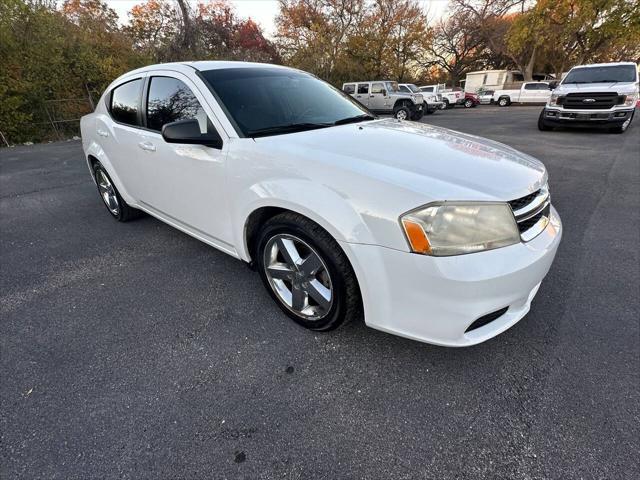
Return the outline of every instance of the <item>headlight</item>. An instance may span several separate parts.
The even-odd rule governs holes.
[[[556,105],[558,100],[559,99],[561,95],[556,93],[552,93],[549,99],[548,105]]]
[[[634,106],[638,99],[638,94],[633,94],[629,95],[626,95],[624,106]]]
[[[505,203],[481,202],[437,202],[406,213],[400,219],[406,237],[413,252],[435,256],[445,256],[458,255],[499,248],[520,242],[519,231],[510,206]]]

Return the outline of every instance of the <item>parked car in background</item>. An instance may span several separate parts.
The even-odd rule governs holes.
[[[484,70],[484,71],[467,72],[464,84],[464,91],[472,93],[478,93],[482,89],[488,89],[492,90],[503,89],[506,85],[525,80],[521,72],[516,70]]]
[[[469,93],[465,92],[464,95],[464,100],[463,104],[465,108],[470,108],[475,107],[480,104],[479,96],[477,94],[473,93]]]
[[[436,98],[438,97],[434,94],[429,94],[425,92],[421,92],[416,85],[412,84],[399,84],[399,91],[406,93],[419,93],[423,95],[424,106],[424,110],[427,114],[431,114],[438,110],[442,109],[443,103]]]
[[[461,91],[453,91],[449,89],[448,90],[444,84],[438,84],[434,85],[430,85],[424,86],[419,87],[420,91],[434,94],[439,95],[439,98],[443,103],[442,109],[453,108],[456,104],[462,104],[464,101],[464,93]]]
[[[365,81],[363,82],[348,82],[343,84],[342,90],[373,112],[381,114],[391,114],[396,118],[403,120],[419,120],[424,115],[424,101],[422,93],[408,93],[400,91],[398,83],[393,81]]]
[[[554,259],[562,234],[561,220],[550,201],[547,170],[539,160],[497,142],[417,122],[375,119],[365,107],[314,76],[288,67],[240,62],[204,61],[154,65],[129,72],[110,84],[92,113],[81,118],[82,144],[86,163],[109,215],[120,222],[134,218],[140,210],[256,268],[268,293],[286,316],[306,328],[317,331],[333,330],[346,321],[363,319],[369,327],[421,341],[456,347],[474,345],[502,333],[525,316]]]
[[[599,126],[609,128],[611,132],[622,133],[627,130],[633,119],[636,105],[639,99],[639,87],[638,66],[632,62],[612,63],[584,65],[573,67],[550,96],[547,104],[540,114],[538,124],[539,130],[549,130],[556,126]]]
[[[481,90],[477,93],[480,104],[489,104],[493,103],[493,100],[494,90]]]
[[[551,89],[548,82],[523,82],[520,88],[515,89],[495,90],[492,101],[502,107],[508,106],[514,103],[525,104],[543,104],[547,102],[551,95]]]

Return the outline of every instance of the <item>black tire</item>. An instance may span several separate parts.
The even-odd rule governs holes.
[[[552,127],[545,121],[544,116],[545,110],[543,109],[540,114],[538,120],[538,129],[541,131],[548,131],[553,130],[553,127]]]
[[[412,116],[411,115],[411,119],[415,121],[419,121],[424,115],[424,109],[421,109],[421,110],[414,112]]]
[[[284,313],[300,325],[313,331],[326,331],[334,329],[347,322],[361,318],[362,314],[362,302],[359,287],[351,265],[341,248],[329,233],[317,224],[307,218],[292,212],[287,212],[275,216],[268,220],[260,231],[254,256],[255,263],[266,289]],[[326,267],[329,274],[332,291],[332,304],[329,310],[322,318],[311,320],[292,311],[280,298],[271,285],[267,272],[265,250],[270,241],[277,235],[288,235],[296,237],[310,246],[318,255]]]
[[[509,98],[507,97],[500,97],[497,102],[500,107],[505,107],[510,105],[511,103]]]
[[[450,105],[448,100],[446,99],[442,99],[443,103],[441,108],[442,110],[446,110],[446,109],[450,108]]]
[[[115,219],[121,222],[126,222],[141,216],[141,211],[128,205],[121,196],[106,170],[99,161],[94,163],[93,167],[94,179],[95,179],[98,192],[104,206]],[[104,175],[113,190],[117,204],[117,210],[109,206],[101,191],[101,175]]]
[[[398,118],[407,120],[411,119],[412,115],[411,109],[408,106],[404,105],[400,105],[394,108],[394,118]]]
[[[434,109],[428,108],[426,111],[427,115],[428,113],[429,115],[434,113],[435,111]]]
[[[475,104],[472,100],[468,99],[467,98],[464,102],[464,107],[467,108],[471,108],[475,106]]]
[[[628,121],[616,126],[609,129],[609,132],[612,133],[621,134],[627,131],[632,122],[635,112],[636,111],[634,111]]]

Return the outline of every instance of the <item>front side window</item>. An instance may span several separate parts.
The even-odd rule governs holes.
[[[388,91],[393,92],[398,92],[399,90],[398,83],[396,82],[387,82],[386,84]]]
[[[205,133],[211,129],[211,124],[201,105],[187,85],[174,77],[151,77],[147,101],[147,128],[154,130],[161,131],[163,125],[180,120],[197,119],[200,126],[201,133]]]
[[[384,85],[381,83],[373,83],[371,89],[371,93],[374,94],[379,94],[383,93],[384,89]]]
[[[525,90],[537,90],[537,84],[525,84]]]
[[[358,84],[358,94],[367,94],[369,91],[369,84]]]
[[[240,132],[246,137],[266,136],[331,126],[337,122],[364,120],[371,115],[364,107],[340,90],[313,76],[302,72],[281,68],[249,68],[215,69],[201,72],[209,87]]]
[[[577,83],[575,84],[590,83],[628,82],[636,82],[636,68],[632,65],[612,65],[614,66],[590,67],[581,67],[572,69],[563,81],[562,84]]]
[[[139,103],[142,84],[142,79],[137,79],[118,86],[112,91],[111,98],[110,113],[115,121],[129,125],[136,126],[140,125],[138,112],[139,108]]]
[[[344,86],[343,91],[348,94],[353,94],[355,91],[355,85],[353,84],[348,84]]]

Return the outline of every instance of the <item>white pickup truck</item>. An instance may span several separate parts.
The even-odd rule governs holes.
[[[519,89],[513,89],[495,90],[492,103],[496,103],[501,107],[509,106],[513,103],[526,104],[546,104],[551,95],[551,88],[549,82],[524,82]]]
[[[457,104],[464,104],[464,92],[460,91],[453,91],[446,88],[445,84],[438,84],[419,87],[420,91],[428,93],[435,94],[438,100],[442,102],[442,109],[452,108]]]
[[[622,133],[627,130],[632,121],[639,96],[639,83],[638,66],[632,62],[583,65],[572,68],[552,94],[547,104],[541,113],[538,122],[538,129],[545,131],[557,126],[599,126],[604,127],[615,133]]]

